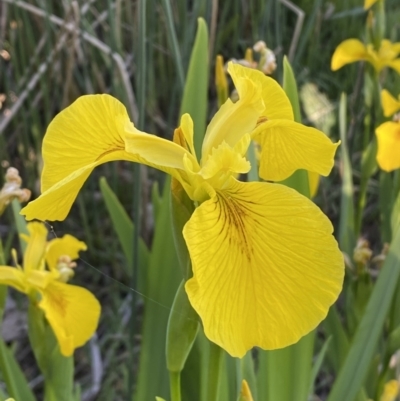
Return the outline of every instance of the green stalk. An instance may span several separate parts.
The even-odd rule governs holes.
[[[349,257],[352,257],[356,239],[355,237],[354,216],[354,192],[352,174],[352,168],[347,141],[346,118],[346,108],[347,98],[343,92],[340,99],[339,116],[339,127],[341,143],[340,150],[341,157],[343,168],[342,187],[342,191],[340,209],[340,215],[338,239],[340,247]]]
[[[139,129],[144,129],[145,107],[146,83],[146,0],[142,0],[138,2],[138,27],[139,31],[138,48],[138,64],[137,85],[138,91],[137,95],[138,109],[138,121],[136,122]],[[130,284],[131,288],[137,288],[139,271],[139,250],[140,218],[141,186],[140,165],[135,163],[133,167],[133,177],[134,181],[133,196],[133,216],[134,228],[132,250],[132,274]],[[132,316],[129,329],[130,337],[130,365],[128,379],[128,392],[134,400],[134,392],[133,394],[135,372],[134,371],[134,340],[137,327],[136,308],[137,298],[137,294],[134,290],[132,293],[131,306]]]
[[[7,286],[5,285],[0,285],[0,327],[1,327],[3,315],[4,314],[6,298],[7,296]],[[2,242],[0,237],[0,265],[5,265],[5,259],[3,247]]]
[[[170,383],[171,401],[181,401],[181,376],[180,372],[170,372]]]
[[[218,401],[219,395],[219,389],[221,374],[222,356],[223,358],[224,351],[217,345],[215,343],[209,342],[210,345],[209,350],[210,351],[209,356],[209,361],[207,393],[207,400]]]

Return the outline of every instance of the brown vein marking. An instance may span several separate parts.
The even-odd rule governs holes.
[[[109,154],[114,152],[121,151],[121,150],[124,151],[125,149],[125,147],[119,147],[115,148],[108,150],[104,152],[98,157],[96,158],[95,162],[98,161],[105,156]]]
[[[266,116],[262,116],[258,118],[256,126],[257,126],[257,127],[263,123],[268,121],[268,118]]]
[[[234,237],[228,233],[234,229],[239,237],[239,241],[235,241],[234,245],[238,246],[241,253],[245,255],[249,262],[251,261],[253,253],[253,248],[247,236],[245,221],[244,221],[248,214],[244,207],[243,209],[239,203],[235,200],[229,197],[221,196],[221,204],[224,209],[224,213],[226,217],[224,220],[228,226],[224,228],[228,238],[229,243],[232,244]]]
[[[49,302],[52,306],[53,308],[57,310],[57,313],[61,315],[63,317],[65,317],[66,313],[67,305],[67,301],[63,298],[63,294],[61,293],[59,294],[52,291],[51,292],[47,297]]]

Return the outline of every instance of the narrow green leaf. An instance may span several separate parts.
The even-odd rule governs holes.
[[[0,337],[0,368],[2,376],[7,388],[9,395],[13,397],[17,400],[30,401],[34,401],[36,400],[20,367],[14,356],[11,351]]]
[[[178,74],[179,82],[182,89],[184,86],[185,78],[183,69],[182,58],[180,52],[180,47],[177,38],[173,19],[173,15],[171,7],[171,3],[170,0],[163,0],[163,5],[165,10],[167,25],[168,40],[169,40],[172,51],[175,61],[175,66],[177,70]]]
[[[289,61],[286,56],[284,56],[283,63],[283,88],[291,103],[293,110],[295,122],[301,122],[301,116],[299,98],[297,85],[294,73]]]
[[[354,208],[354,192],[352,176],[352,170],[347,141],[346,128],[346,104],[347,100],[346,96],[343,92],[340,99],[339,116],[339,126],[341,143],[340,150],[343,175],[342,180],[342,187],[340,209],[340,216],[338,236],[338,240],[341,250],[345,252],[350,258],[352,256],[355,245]]]
[[[21,206],[17,199],[14,199],[11,203],[14,218],[18,233],[19,234],[29,234],[29,233],[27,229],[27,223],[24,217],[20,213],[21,210]],[[20,238],[19,239],[22,255],[25,251],[26,247],[26,242]]]
[[[379,178],[379,204],[381,224],[380,225],[380,231],[382,238],[382,242],[386,243],[390,243],[392,233],[391,228],[391,221],[393,206],[393,181],[390,173],[384,171],[380,171]]]
[[[168,322],[166,347],[167,367],[170,372],[175,372],[180,373],[183,369],[190,351],[196,338],[199,327],[199,319],[197,314],[194,310],[190,303],[184,287],[184,281],[182,281],[177,292],[173,303]]]
[[[201,152],[201,148],[205,132],[206,125],[207,107],[208,79],[209,70],[208,51],[208,32],[206,23],[203,18],[199,18],[197,32],[191,56],[181,105],[180,114],[189,113],[193,119],[194,125],[194,143],[197,155],[200,156]]]
[[[382,332],[383,327],[396,287],[400,274],[400,230],[397,231],[384,264],[381,270],[363,317],[356,332],[350,349],[344,364],[328,398],[328,401],[344,400],[349,401],[353,401],[365,378],[370,364],[373,358],[379,338]]]
[[[142,327],[142,338],[137,389],[134,400],[154,400],[156,396],[169,398],[169,378],[166,366],[165,348],[167,323],[172,303],[178,287],[183,277],[179,267],[179,263],[174,244],[170,207],[170,185],[168,179],[163,191],[162,203],[159,210],[154,235],[152,250],[149,260],[146,279],[145,308]]]
[[[313,349],[314,344],[315,330],[301,339],[297,344],[278,350],[261,352],[259,356],[259,369],[257,377],[258,385],[258,399],[261,401],[307,401],[310,380],[311,376]]]
[[[320,370],[326,354],[332,339],[331,335],[324,343],[313,365],[311,373],[311,377],[309,385],[309,390],[308,392],[310,395],[313,394],[314,384]]]
[[[108,211],[118,238],[127,261],[125,265],[128,274],[131,275],[132,257],[133,259],[132,250],[133,236],[134,230],[133,223],[115,194],[109,186],[105,177],[100,177],[100,188]],[[139,261],[140,265],[145,266],[147,265],[149,256],[149,250],[144,242],[140,237],[139,242]]]
[[[258,400],[257,394],[257,390],[255,370],[254,362],[251,350],[240,360],[240,364],[241,376],[239,381],[238,379],[238,385],[240,388],[242,380],[246,380],[251,390],[254,401]]]

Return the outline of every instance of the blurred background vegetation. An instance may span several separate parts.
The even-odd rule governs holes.
[[[133,121],[146,131],[170,139],[178,121],[184,83],[199,16],[204,17],[209,28],[209,117],[215,113],[217,105],[213,68],[216,54],[222,54],[226,60],[243,58],[246,49],[262,39],[276,53],[278,68],[273,76],[281,83],[283,55],[288,55],[298,80],[304,123],[317,126],[334,140],[338,139],[337,109],[341,91],[349,95],[347,110],[349,147],[356,189],[360,154],[357,131],[361,129],[365,112],[362,96],[364,66],[358,62],[335,73],[330,71],[330,59],[335,48],[343,39],[364,37],[366,15],[360,0],[297,0],[295,4],[282,0],[221,1],[215,0],[190,1],[186,0],[92,0],[82,1],[60,0],[1,0],[0,9],[0,188],[5,170],[9,165],[18,168],[24,181],[24,187],[31,189],[35,198],[40,193],[39,182],[42,165],[41,144],[47,125],[55,115],[81,95],[92,93],[110,93],[125,103]],[[129,323],[132,293],[127,259],[122,251],[99,189],[99,177],[104,175],[128,213],[132,215],[134,177],[132,165],[124,162],[115,162],[99,167],[85,185],[67,221],[52,224],[57,237],[67,232],[85,241],[90,249],[82,258],[96,269],[82,263],[74,282],[83,284],[95,293],[102,303],[103,311],[97,339],[78,351],[76,375],[86,399],[111,400],[127,399],[131,361],[129,354]],[[141,169],[141,235],[148,247],[152,245],[154,221],[154,199],[161,199],[153,186],[155,181],[162,188],[165,176],[152,170]],[[32,387],[40,394],[42,383],[27,341],[23,323],[17,322],[4,338],[11,341]],[[322,182],[316,202],[328,215],[336,226],[338,222],[340,191],[340,169],[336,168],[329,178]],[[377,251],[382,249],[381,239],[375,229],[378,213],[377,200],[378,186],[372,179],[369,185],[369,203],[365,211],[363,232]],[[17,240],[10,208],[0,221],[0,231],[7,259]],[[400,21],[400,8],[397,0],[386,0],[388,39],[399,39]],[[147,294],[143,285],[143,293],[150,297],[155,312],[167,318],[169,304],[160,304],[156,295]],[[393,82],[392,93],[400,93],[400,78],[389,71],[386,82]],[[333,379],[326,373],[317,392],[323,393]],[[136,367],[142,338],[137,334],[134,345]],[[13,291],[12,296],[18,304],[24,301]],[[140,318],[143,300],[139,298],[137,309]],[[177,276],[173,285],[179,283]]]

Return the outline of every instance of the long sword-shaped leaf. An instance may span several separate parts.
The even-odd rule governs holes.
[[[132,273],[131,269],[132,263],[132,248],[134,227],[132,221],[117,197],[108,184],[106,178],[102,177],[100,180],[100,188],[114,228],[119,240],[126,259],[128,263],[126,264],[127,272],[130,276]],[[139,264],[146,267],[149,255],[149,250],[144,242],[140,237],[139,242]]]
[[[138,380],[135,400],[154,400],[158,396],[169,399],[168,373],[166,367],[165,349],[167,324],[170,311],[176,291],[182,279],[182,275],[174,244],[170,208],[170,185],[168,179],[163,192],[162,202],[159,206],[159,213],[157,217],[152,250],[149,262],[146,280],[145,309],[143,322],[142,339]]]
[[[397,230],[391,245],[390,249],[367,306],[366,310],[358,327],[348,354],[343,366],[328,398],[328,401],[335,401],[340,400],[353,401],[367,375],[369,366],[374,356],[375,351],[388,312],[392,301],[400,274],[400,230]]]
[[[0,368],[2,376],[7,388],[8,393],[12,396],[17,400],[30,401],[35,401],[35,398],[19,365],[18,364],[9,348],[5,345],[4,341],[0,337]]]
[[[201,155],[201,147],[205,131],[207,110],[208,74],[209,65],[208,62],[208,32],[206,23],[202,18],[198,18],[198,27],[194,45],[191,55],[181,106],[180,114],[189,113],[193,119],[194,125],[194,143],[197,155]]]
[[[342,191],[340,209],[340,216],[338,240],[341,250],[344,251],[347,255],[352,256],[355,245],[354,206],[352,172],[352,168],[347,144],[346,131],[346,95],[343,93],[340,100],[339,116],[339,120],[341,144],[340,148],[342,167],[343,165]]]

